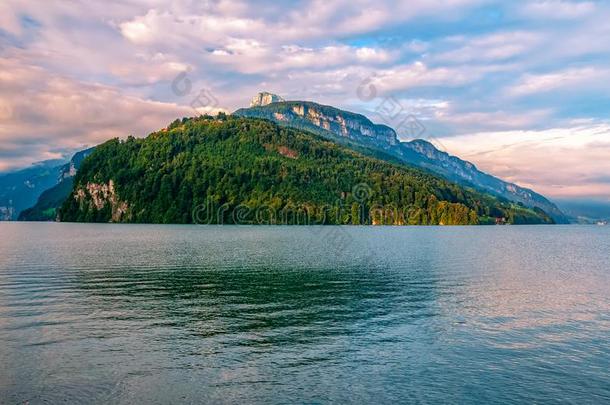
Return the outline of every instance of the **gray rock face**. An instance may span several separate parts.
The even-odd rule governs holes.
[[[394,130],[388,126],[375,124],[362,115],[340,110],[336,108],[311,102],[299,101],[284,101],[266,105],[237,110],[234,114],[247,117],[266,118],[284,125],[306,130],[326,136],[330,135],[358,142],[371,143],[377,146],[396,145],[400,143]]]
[[[250,107],[259,107],[268,105],[272,103],[281,102],[285,100],[277,95],[271,93],[265,92],[261,92],[251,99]]]

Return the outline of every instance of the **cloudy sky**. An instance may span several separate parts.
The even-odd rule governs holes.
[[[490,0],[411,0],[407,1],[317,0],[244,0],[121,0],[0,0],[0,171],[23,167],[40,160],[56,158],[115,136],[144,136],[177,118],[207,111],[232,110],[248,105],[250,98],[261,89],[274,92],[288,99],[308,99],[363,113],[378,122],[397,127],[404,140],[414,135],[400,117],[418,120],[426,129],[417,135],[432,140],[438,147],[475,163],[482,169],[553,197],[610,199],[610,1],[527,0],[510,2]]]

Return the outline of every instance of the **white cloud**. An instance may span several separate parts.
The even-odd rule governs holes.
[[[380,69],[376,70],[371,78],[372,84],[376,87],[380,94],[385,94],[402,90],[433,86],[437,86],[446,88],[462,86],[478,81],[488,74],[509,70],[511,67],[507,65],[488,65],[474,66],[468,65],[450,66],[432,67],[423,62],[419,61],[411,64],[394,66],[390,68]]]
[[[593,67],[584,67],[582,68],[573,68],[545,74],[527,74],[522,77],[517,84],[507,90],[507,94],[511,96],[521,96],[546,92],[558,89],[567,89],[577,87],[587,87],[604,85],[610,77],[610,70]]]
[[[596,4],[591,1],[578,1],[552,0],[537,0],[526,3],[522,10],[522,15],[529,17],[542,18],[547,19],[551,18],[558,19],[575,19],[590,15],[596,11]]]
[[[206,46],[221,48],[225,46],[229,40],[253,40],[274,47],[288,43],[304,43],[388,28],[398,23],[413,20],[419,17],[432,16],[445,19],[452,11],[456,13],[460,11],[484,2],[483,0],[415,0],[407,2],[356,0],[310,0],[293,7],[275,2],[271,8],[266,2],[242,4],[234,9],[225,7],[225,1],[202,10],[187,2],[181,2],[171,7],[152,7],[140,15],[127,17],[116,24],[124,37],[135,44],[160,47],[176,46],[192,48]],[[272,17],[265,11],[269,9],[274,10]]]
[[[455,108],[456,106],[452,104],[448,104],[446,109],[437,109],[434,119],[448,128],[455,128],[452,132],[457,133],[479,132],[483,130],[504,130],[528,128],[535,127],[552,115],[553,111],[548,109],[536,109],[521,113],[517,112],[510,112],[501,110],[491,111],[462,111]]]
[[[307,48],[294,45],[286,45],[276,49],[253,40],[231,40],[224,49],[216,49],[212,51],[209,60],[214,63],[229,67],[232,71],[249,74],[276,74],[283,71],[301,69],[318,69],[329,68],[351,64],[357,64],[373,66],[386,63],[395,59],[395,55],[385,50],[367,47],[333,46],[327,46],[319,48]]]
[[[454,46],[464,42],[463,46],[431,56],[433,60],[441,62],[453,62],[457,63],[501,61],[525,54],[538,46],[543,42],[544,36],[538,33],[523,31],[517,32],[507,32],[497,33],[471,38],[456,38],[452,39]]]

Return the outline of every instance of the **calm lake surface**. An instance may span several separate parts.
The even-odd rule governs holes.
[[[0,404],[35,403],[328,403],[333,402],[376,403],[610,403],[610,227],[558,226],[520,227],[245,227],[0,223]]]

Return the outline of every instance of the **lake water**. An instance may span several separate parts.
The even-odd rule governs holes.
[[[0,403],[147,403],[434,403],[610,403],[610,227],[558,226],[522,227],[241,227],[0,223]]]

